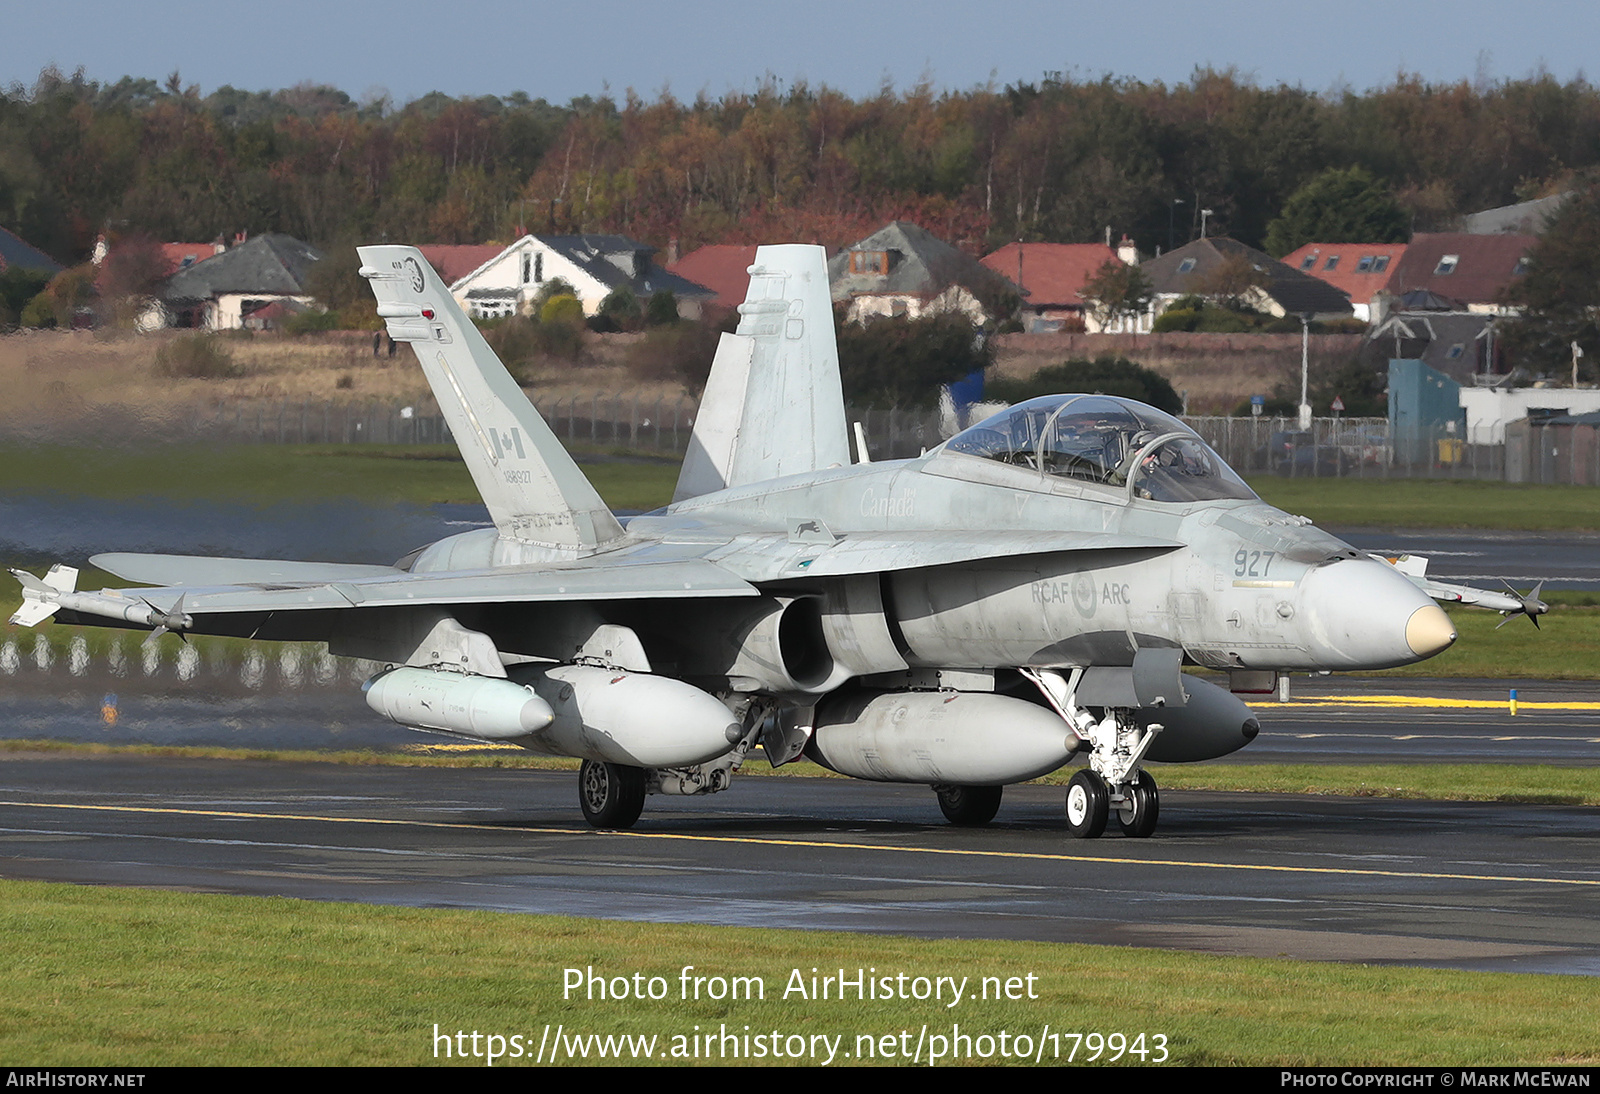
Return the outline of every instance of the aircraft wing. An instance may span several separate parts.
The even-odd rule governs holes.
[[[388,567],[347,567],[351,570],[390,570],[392,575],[338,577],[321,564],[269,563],[264,560],[211,560],[219,563],[247,561],[259,568],[304,566],[303,574],[320,573],[321,581],[272,580],[257,584],[189,585],[130,590],[74,591],[76,572],[59,566],[44,580],[13,570],[24,587],[24,601],[17,620],[35,624],[59,609],[172,630],[190,629],[196,616],[243,613],[487,603],[757,596],[758,589],[714,564],[697,558],[625,564],[495,568],[491,570],[411,575]],[[147,568],[135,562],[118,561],[126,572],[152,575],[168,564],[155,561]]]

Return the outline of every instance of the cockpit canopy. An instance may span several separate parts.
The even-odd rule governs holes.
[[[1257,496],[1198,435],[1174,417],[1136,401],[1101,395],[1059,395],[1034,398],[993,416],[951,438],[944,450],[1027,468],[1055,477],[1130,489],[1133,497],[1165,502],[1186,502],[1230,498],[1253,499]]]

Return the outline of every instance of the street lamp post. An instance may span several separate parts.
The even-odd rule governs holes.
[[[1186,203],[1185,199],[1172,199],[1169,203],[1169,236],[1168,251],[1171,252],[1175,247],[1175,209],[1177,205]]]
[[[1308,365],[1309,323],[1312,317],[1311,312],[1299,315],[1302,325],[1302,342],[1301,385],[1299,409],[1299,422],[1301,430],[1309,430],[1312,422],[1312,409],[1308,401]]]

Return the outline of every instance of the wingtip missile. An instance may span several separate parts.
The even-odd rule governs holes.
[[[1539,616],[1549,613],[1549,605],[1539,598],[1544,581],[1540,581],[1526,597],[1521,594],[1508,582],[1503,582],[1512,597],[1517,603],[1517,607],[1501,610],[1505,617],[1494,629],[1498,630],[1517,616],[1525,616],[1539,629]]]
[[[23,603],[9,621],[15,625],[35,626],[54,615],[60,609],[124,621],[153,628],[155,637],[168,631],[180,632],[193,628],[194,618],[183,610],[185,594],[181,594],[170,609],[163,610],[147,598],[122,596],[117,590],[107,590],[97,593],[76,591],[77,569],[56,563],[42,579],[20,569],[9,570],[23,587]]]

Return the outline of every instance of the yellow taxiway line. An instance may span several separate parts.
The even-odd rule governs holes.
[[[1343,867],[1294,866],[1010,851],[987,849],[940,848],[825,840],[607,830],[584,828],[524,828],[496,825],[387,818],[350,817],[145,806],[125,806],[0,800],[0,806],[91,812],[313,822],[336,824],[366,824],[464,831],[475,830],[506,834],[584,836],[638,840],[696,842],[918,855],[1182,868],[1310,875],[1327,875],[1443,881],[1447,880],[1600,887],[1600,880],[1536,876],[1458,873]]]
[[[1307,699],[1291,699],[1287,704],[1274,701],[1258,701],[1247,704],[1261,709],[1332,706],[1461,709],[1506,709],[1510,699],[1468,699],[1399,695],[1330,695]],[[1517,700],[1518,710],[1577,711],[1600,711],[1600,702],[1574,701],[1570,702]]]

